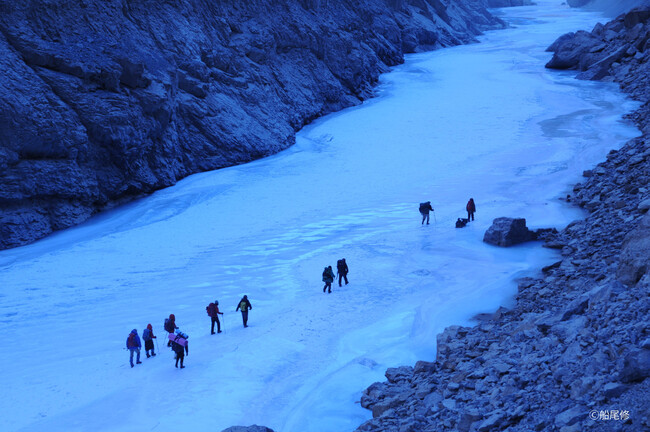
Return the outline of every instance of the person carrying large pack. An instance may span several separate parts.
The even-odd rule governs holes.
[[[426,219],[426,224],[429,224],[429,212],[434,210],[432,206],[430,201],[426,201],[428,202],[420,203],[419,210],[422,216],[422,223],[423,225]]]
[[[170,333],[168,337],[169,337],[172,350],[176,353],[175,360],[176,360],[175,367],[178,368],[178,364],[180,360],[180,368],[186,368],[183,364],[185,355],[189,355],[188,348],[188,335],[182,332],[178,331],[176,334]]]
[[[147,358],[149,358],[152,356],[156,356],[154,349],[154,344],[153,339],[158,337],[153,335],[152,325],[148,324],[146,329],[143,332],[143,339],[145,342],[145,350]],[[149,351],[152,351],[150,356]]]
[[[342,285],[342,278],[343,280],[344,278],[346,286],[349,282],[348,281],[347,275],[349,271],[345,258],[344,258],[337,260],[337,267],[338,281],[340,288]]]
[[[218,300],[215,300],[215,302],[209,304],[206,308],[207,313],[211,318],[211,334],[213,335],[215,334],[214,329],[215,321],[217,325],[218,333],[221,333],[220,322],[218,316],[219,314],[224,315],[219,310],[218,306],[219,304]]]
[[[176,329],[178,329],[178,328],[175,323],[175,316],[174,314],[170,314],[169,318],[166,318],[164,322],[164,328],[168,333],[173,334]],[[171,346],[171,342],[168,342],[168,347]]]
[[[136,329],[133,329],[127,338],[126,343],[126,347],[130,352],[130,365],[132,369],[134,367],[133,358],[134,352],[137,353],[136,364],[141,364],[140,358],[140,354],[141,342]]]
[[[326,266],[322,274],[322,281],[326,283],[323,289],[323,292],[326,292],[331,293],[331,285],[333,282],[335,278],[332,267],[330,266]]]
[[[242,318],[244,327],[248,327],[247,323],[248,319],[248,313],[249,309],[252,309],[252,306],[247,297],[247,295],[244,295],[242,299],[240,301],[236,309],[236,311],[241,310]]]

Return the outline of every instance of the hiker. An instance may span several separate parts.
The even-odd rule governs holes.
[[[164,330],[171,334],[178,328],[175,323],[175,316],[174,314],[170,314],[169,318],[166,318],[164,322]],[[168,341],[168,345],[166,346],[170,347],[172,342]]]
[[[145,350],[147,358],[149,358],[152,356],[156,356],[154,349],[154,344],[153,339],[157,337],[153,334],[152,325],[148,324],[146,329],[143,332],[143,339],[145,342]],[[149,351],[152,351],[150,356]]]
[[[219,314],[224,315],[219,310],[218,306],[219,304],[218,300],[215,300],[215,302],[209,304],[206,308],[208,314],[211,318],[211,335],[215,334],[214,329],[215,321],[217,324],[218,333],[221,333],[220,322],[218,316]]]
[[[467,217],[468,222],[471,221],[469,220],[474,221],[474,214],[476,211],[476,207],[473,198],[470,198],[466,206],[466,208],[468,215],[468,219]]]
[[[347,275],[349,271],[345,258],[341,259],[337,261],[337,267],[338,281],[340,288],[342,285],[342,279],[344,279],[347,286],[348,282]]]
[[[423,225],[426,219],[426,224],[429,224],[429,212],[434,210],[431,205],[430,201],[426,201],[428,202],[422,203],[420,205],[419,210],[422,216],[422,223]]]
[[[248,313],[249,309],[252,309],[252,306],[247,297],[247,295],[244,295],[242,299],[240,301],[236,309],[236,311],[241,310],[242,318],[244,327],[248,327],[247,323],[248,319]]]
[[[180,368],[186,368],[183,364],[185,355],[189,355],[188,348],[188,336],[182,332],[178,331],[176,335],[170,334],[171,349],[176,353],[175,359],[176,361],[175,366],[177,369],[180,360]]]
[[[326,292],[327,289],[329,294],[330,292],[331,294],[331,285],[334,280],[335,277],[331,266],[326,266],[328,267],[325,267],[322,275],[322,279],[325,283],[325,285],[322,292]]]
[[[455,227],[458,228],[462,228],[466,226],[469,220],[465,218],[458,218],[455,224]]]
[[[135,351],[137,353],[136,364],[141,364],[140,358],[140,354],[141,342],[136,329],[133,329],[127,338],[126,343],[126,347],[130,352],[130,364],[132,369],[134,366],[133,359],[133,355]]]

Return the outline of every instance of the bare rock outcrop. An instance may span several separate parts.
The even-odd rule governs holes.
[[[0,193],[0,249],[28,243],[55,231],[81,222],[97,212],[170,185],[192,173],[234,165],[276,153],[294,143],[294,132],[318,116],[360,103],[371,95],[380,73],[403,61],[403,54],[471,42],[484,30],[504,26],[486,10],[482,1],[429,0],[366,0],[354,2],[311,0],[236,1],[188,0],[164,2],[149,0],[53,0],[23,1],[0,0]]]

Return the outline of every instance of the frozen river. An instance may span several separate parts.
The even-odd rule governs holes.
[[[639,132],[619,119],[637,105],[625,99],[613,84],[576,81],[571,73],[544,70],[546,47],[564,32],[590,28],[603,17],[541,0],[538,6],[503,10],[513,28],[487,33],[478,44],[409,56],[407,62],[381,78],[377,99],[316,121],[299,133],[296,145],[283,153],[250,164],[192,176],[175,186],[26,247],[0,252],[0,322],[12,342],[1,361],[3,431],[217,431],[232,425],[264,424],[280,432],[352,431],[372,415],[358,404],[363,388],[383,378],[385,368],[435,359],[435,335],[451,324],[468,324],[472,315],[512,304],[518,277],[534,274],[557,257],[536,243],[502,250],[482,243],[483,234],[496,216],[526,217],[529,227],[562,227],[582,214],[561,200],[586,170]],[[124,343],[131,328],[141,332],[151,322],[160,339],[160,355],[130,369]],[[171,352],[164,346],[163,319],[171,313],[190,338],[185,370],[175,369]],[[344,256],[350,267],[350,285],[322,293],[322,269]],[[223,334],[211,336],[205,306],[217,298],[225,314]],[[477,220],[462,230],[453,226],[471,196],[477,202]],[[245,329],[235,308],[243,293],[251,299],[250,327]],[[435,210],[430,226],[421,226],[417,203],[430,200]]]

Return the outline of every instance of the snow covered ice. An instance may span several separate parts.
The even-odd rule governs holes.
[[[275,156],[249,164],[193,176],[172,187],[26,247],[0,252],[0,321],[11,342],[1,360],[3,431],[170,431],[174,430],[217,431],[232,425],[264,424],[278,431],[351,431],[372,415],[358,404],[363,388],[384,378],[385,368],[435,359],[435,336],[449,324],[469,324],[472,316],[512,303],[517,277],[533,274],[557,256],[537,243],[503,249],[482,244],[482,235],[496,216],[526,217],[529,227],[562,227],[582,213],[562,201],[583,173],[639,132],[620,118],[635,107],[613,84],[575,81],[572,73],[545,70],[546,47],[564,32],[591,28],[602,16],[559,6],[560,1],[539,1],[539,6],[502,10],[514,28],[487,33],[478,44],[415,55],[383,77],[376,99],[319,120],[301,131],[294,147]],[[131,328],[140,334],[150,322],[159,340],[158,355],[131,369],[124,345]],[[190,336],[185,370],[176,369],[161,325],[172,312],[179,328]],[[344,256],[350,267],[350,284],[324,295],[321,271]],[[212,336],[205,306],[219,299],[224,333]],[[471,196],[477,203],[476,221],[459,230],[453,226]],[[235,309],[243,293],[254,305],[245,330]],[[418,203],[429,199],[435,209],[429,226],[421,226]]]

